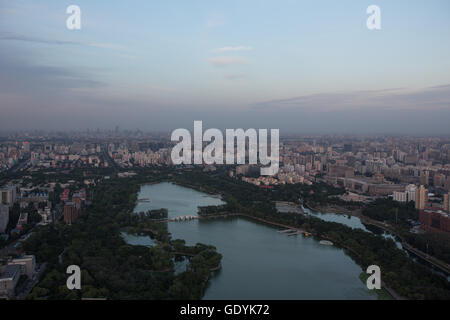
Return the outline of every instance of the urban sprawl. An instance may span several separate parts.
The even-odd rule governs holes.
[[[92,199],[92,191],[100,179],[110,179],[108,175],[93,177],[88,175],[80,180],[64,178],[74,170],[82,172],[91,168],[117,168],[118,178],[134,177],[136,168],[143,167],[172,167],[174,171],[181,169],[189,169],[190,165],[173,165],[171,159],[171,149],[174,143],[170,141],[168,134],[160,133],[147,134],[140,131],[122,131],[117,128],[112,131],[93,131],[66,133],[25,132],[2,135],[0,144],[0,297],[25,297],[39,281],[40,275],[45,271],[45,262],[37,263],[34,255],[27,254],[23,244],[40,226],[51,224],[73,224],[83,213],[84,209]],[[419,213],[418,220],[412,222],[411,232],[420,234],[425,232],[450,233],[450,138],[442,137],[356,136],[306,136],[294,135],[280,137],[280,168],[278,173],[272,176],[260,176],[259,165],[243,165],[227,166],[229,177],[263,188],[269,189],[279,185],[324,183],[346,191],[338,197],[344,202],[368,204],[380,198],[388,198],[401,203],[413,202]],[[218,165],[203,165],[203,172],[215,172]]]

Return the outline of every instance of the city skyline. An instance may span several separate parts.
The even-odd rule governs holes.
[[[138,1],[133,5],[98,1],[50,1],[37,5],[26,1],[0,2],[0,107],[4,116],[0,120],[0,129],[5,131],[27,129],[69,130],[119,127],[133,130],[169,132],[178,127],[190,128],[194,120],[202,120],[208,127],[227,128],[280,128],[280,133],[312,133],[413,134],[418,135],[449,134],[450,104],[450,45],[446,40],[450,35],[450,7],[447,1],[418,2],[354,1],[309,3],[304,1],[191,2],[153,3]],[[67,30],[66,25],[66,8],[72,4],[79,5],[82,12],[82,30]],[[381,8],[381,30],[368,30],[366,26],[366,8],[373,3]]]

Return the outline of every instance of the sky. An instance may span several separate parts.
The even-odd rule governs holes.
[[[149,131],[171,131],[177,128],[192,129],[194,120],[202,120],[204,128],[277,128],[284,133],[450,134],[450,2],[446,0],[395,0],[325,0],[310,1],[278,0],[194,0],[144,1],[72,0],[12,1],[0,0],[0,130],[44,129],[57,130],[111,129],[116,127]],[[77,4],[81,10],[81,30],[68,30],[66,8]],[[381,11],[381,30],[369,30],[366,25],[369,5],[378,5]]]

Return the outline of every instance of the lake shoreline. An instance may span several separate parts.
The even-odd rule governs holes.
[[[292,227],[291,225],[280,223],[248,214],[242,213],[223,213],[218,217],[214,218],[229,217],[233,217],[233,216],[241,218],[244,221],[249,221],[250,225],[254,225],[256,226],[260,224],[274,228],[274,230],[290,229],[294,229],[298,231],[305,231],[300,228],[296,227]],[[355,278],[351,277],[356,280],[354,280],[349,281],[349,279],[345,281],[344,287],[352,287],[357,284],[353,281],[357,280],[358,283],[360,283],[358,276],[361,271],[361,267],[356,263],[352,257],[345,253],[345,248],[336,247],[337,251],[332,255],[341,257],[336,261],[341,261],[338,263],[343,263],[342,261],[346,261],[345,264],[350,264],[355,266],[359,270],[357,274],[355,274]],[[165,179],[165,181],[154,182],[150,183],[144,183],[140,186],[147,185],[154,185],[159,183],[164,182],[175,185],[180,187],[194,190],[202,193],[206,193],[206,191],[210,191],[206,194],[213,195],[217,195],[217,192],[212,192],[203,187],[198,187],[190,185],[187,183],[177,183],[169,179]],[[324,253],[329,251],[330,246],[324,246],[319,244],[319,239],[314,239],[314,250],[320,250],[317,252],[322,252],[322,250],[326,250],[324,252],[319,254],[324,258],[320,258],[326,261],[333,258],[327,254],[324,255]],[[319,290],[314,293],[320,297],[328,299],[333,296],[335,300],[340,298],[336,290],[338,290],[339,286],[336,286],[332,292],[331,296],[329,290],[326,290],[322,292]],[[208,287],[214,287],[215,289],[213,289],[215,293],[211,297],[211,292],[204,297],[204,299],[213,299],[217,298],[217,294],[219,294],[219,299],[223,298],[222,290],[218,291],[217,290],[216,286],[220,283],[222,283],[219,278],[219,282],[216,280]],[[292,239],[298,237],[279,237],[275,231],[273,235],[269,237],[269,238],[280,239],[281,243],[280,250],[283,250],[283,243],[297,243],[297,240]],[[295,289],[295,287],[288,286],[286,289],[295,292],[294,296],[301,297],[300,299],[308,299],[309,292],[308,294],[301,290]],[[180,228],[180,224],[173,222],[172,226],[176,228],[175,230],[185,230],[182,232],[189,232],[186,230],[191,230],[192,227],[197,225],[197,222],[192,223],[188,223],[184,226]],[[229,255],[229,252],[222,252],[222,245],[218,245],[217,249],[220,253],[224,254],[225,260],[230,259],[235,259],[236,254]],[[360,293],[358,294],[355,292],[352,293],[352,299],[373,299],[364,294]],[[187,241],[193,236],[185,237],[177,231],[176,233],[172,233],[175,238],[183,239]],[[229,272],[230,265],[227,264],[225,271],[222,271],[220,277],[226,279],[222,277],[230,273]],[[160,205],[150,196],[151,202],[147,204],[153,207]],[[268,269],[267,271],[275,272],[279,267],[272,268],[266,265],[262,270]],[[178,208],[178,211],[172,211],[172,215],[179,215],[182,209]],[[342,273],[343,278],[347,278],[350,276],[349,271]],[[300,245],[300,247],[306,246],[308,247],[313,243],[307,241],[304,245]],[[200,219],[213,219],[214,216],[206,217],[199,215],[199,217],[203,217]],[[353,270],[354,267],[350,268],[346,267],[342,267],[341,270]],[[149,195],[147,190],[145,194],[139,196],[143,197],[148,197]],[[299,253],[292,255],[290,254],[291,258],[286,259],[291,261],[293,256],[294,257]],[[168,190],[165,186],[163,193],[167,194]],[[217,240],[212,242],[213,245],[217,245]],[[165,203],[167,203],[167,196],[164,196]],[[222,200],[224,198],[224,194],[220,194]],[[236,269],[234,262],[232,270]],[[300,279],[307,279],[300,275],[300,278]],[[257,232],[264,233],[266,232],[262,230]],[[314,262],[307,262],[306,265],[308,265]],[[325,266],[330,263],[329,262],[322,265]],[[300,266],[306,263],[300,263],[299,267]],[[184,201],[178,198],[176,198],[177,200]],[[223,268],[222,264],[221,266],[217,268]],[[215,235],[212,239],[217,238]],[[232,280],[233,283],[237,280]],[[281,293],[280,297],[284,296]],[[288,300],[292,297],[287,297]],[[256,284],[255,288],[259,286]],[[269,294],[270,298],[270,292],[265,294]],[[251,227],[252,230],[255,227]],[[285,278],[282,275],[281,278]],[[196,208],[197,213],[199,212]],[[204,225],[203,229],[204,227],[208,225]],[[190,225],[191,227],[186,227]],[[242,231],[237,233],[242,233]],[[193,241],[198,241],[197,239]],[[257,248],[256,248],[258,250],[262,250]],[[284,274],[283,272],[279,274]],[[296,277],[299,277],[297,274]],[[258,296],[258,293],[255,294]],[[297,295],[300,293],[300,296]],[[204,242],[205,240],[201,240]],[[274,255],[276,256],[280,254]],[[201,195],[198,196],[202,197]],[[284,255],[281,256],[285,257]],[[294,246],[297,247],[297,245]],[[284,269],[284,267],[281,268]],[[210,275],[213,276],[213,274]]]

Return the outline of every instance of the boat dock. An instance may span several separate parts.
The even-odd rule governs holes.
[[[292,236],[302,234],[307,237],[311,235],[311,233],[305,231],[300,229],[291,228],[287,228],[289,229],[279,230],[278,233],[285,234],[288,236]]]

